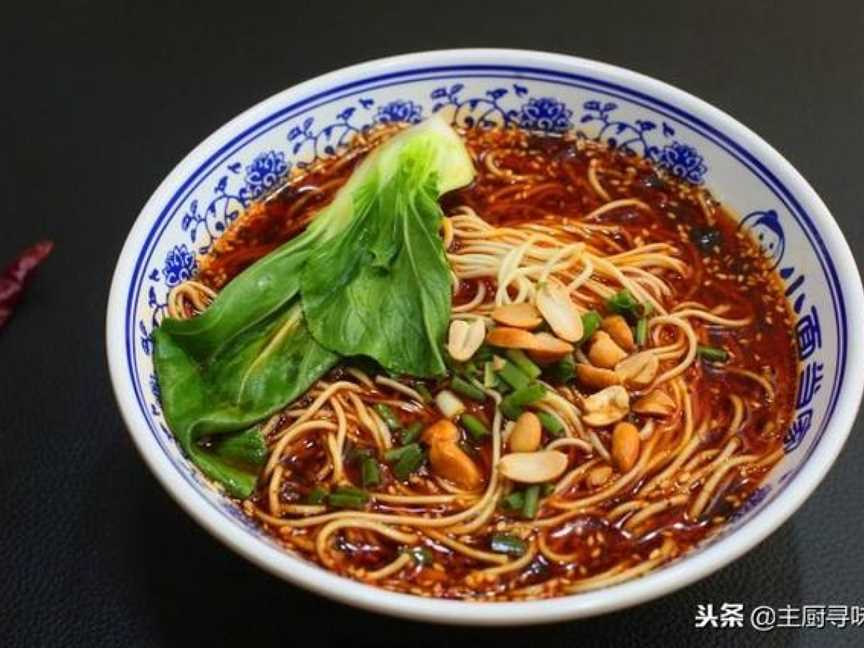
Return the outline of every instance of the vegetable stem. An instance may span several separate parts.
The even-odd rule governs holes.
[[[374,487],[380,484],[381,480],[380,470],[377,462],[374,457],[368,456],[364,456],[361,462],[361,477],[364,488]]]
[[[636,327],[635,334],[635,340],[638,346],[644,346],[647,340],[647,332],[648,328],[647,323],[647,317],[643,317],[638,320]]]
[[[564,427],[557,417],[545,411],[536,411],[535,413],[540,421],[542,427],[551,435],[555,437],[562,437],[565,431]]]
[[[697,356],[705,360],[716,362],[724,362],[728,360],[729,355],[727,351],[723,348],[704,345],[697,345],[696,352]]]
[[[425,453],[418,443],[412,443],[405,446],[388,450],[385,454],[385,460],[391,464],[393,473],[398,479],[403,480],[422,466],[425,459]]]
[[[602,318],[596,311],[592,310],[582,314],[583,335],[578,343],[581,344],[587,341],[594,334],[601,324]]]
[[[390,407],[386,404],[382,403],[377,403],[373,406],[375,410],[391,431],[397,431],[403,427],[401,422]]]
[[[423,429],[423,423],[416,421],[403,430],[400,437],[402,445],[407,445],[417,441]]]
[[[486,398],[486,394],[480,389],[468,381],[457,375],[451,379],[451,388],[456,392],[470,399],[477,401],[484,401]]]
[[[503,365],[497,374],[512,388],[517,390],[528,385],[532,379],[510,361],[505,360]]]
[[[490,435],[490,431],[480,419],[470,414],[463,414],[460,420],[467,431],[475,441],[480,441]]]
[[[525,519],[534,519],[537,515],[539,507],[539,503],[540,485],[534,484],[525,489],[524,496],[524,501],[522,509],[522,517]]]
[[[520,349],[508,349],[506,353],[507,357],[526,375],[531,379],[535,379],[539,377],[541,373],[541,369],[527,356],[525,352]]]
[[[508,534],[501,533],[492,535],[490,546],[493,552],[504,554],[516,557],[522,556],[527,550],[527,545],[520,537]]]

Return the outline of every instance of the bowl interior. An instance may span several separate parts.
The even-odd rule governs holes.
[[[320,590],[334,586],[347,597],[357,588],[372,589],[342,580],[284,554],[231,503],[208,485],[181,453],[164,422],[152,360],[151,333],[165,312],[168,290],[195,273],[195,255],[205,252],[249,203],[279,185],[291,169],[340,152],[354,136],[375,123],[415,122],[440,111],[458,125],[509,124],[544,132],[575,131],[585,137],[609,142],[649,158],[673,175],[707,187],[740,217],[740,228],[753,234],[780,274],[797,321],[795,327],[801,363],[795,421],[785,439],[785,457],[725,529],[685,562],[758,520],[760,513],[792,485],[822,442],[843,393],[848,357],[846,320],[850,299],[861,300],[844,285],[832,241],[838,234],[826,230],[827,212],[803,180],[772,150],[736,122],[692,97],[644,77],[588,61],[533,53],[477,52],[419,54],[361,66],[323,77],[271,98],[230,123],[194,151],[166,180],[142,212],[120,259],[109,309],[109,356],[118,397],[136,441],[166,486],[205,524],[248,556],[274,570]],[[575,595],[566,616],[603,610],[596,593]],[[421,617],[410,604],[390,602],[410,598],[374,590],[381,608]],[[465,619],[479,621],[493,617],[470,614]],[[641,580],[648,582],[673,564]]]

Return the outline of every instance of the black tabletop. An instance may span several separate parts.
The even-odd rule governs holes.
[[[255,102],[307,78],[362,60],[415,50],[473,46],[521,47],[563,52],[619,64],[678,85],[731,113],[780,149],[826,200],[858,256],[864,255],[860,153],[864,148],[864,5],[803,2],[716,3],[684,2],[433,2],[340,3],[292,1],[265,6],[262,2],[184,3],[160,11],[145,3],[5,3],[0,22],[2,79],[0,166],[0,263],[39,238],[52,238],[57,246],[12,322],[0,333],[0,644],[17,646],[332,645],[352,646],[691,645],[864,645],[864,628],[776,630],[694,628],[697,604],[864,605],[864,487],[864,423],[860,420],[828,478],[795,516],[754,551],[706,580],[653,603],[591,620],[512,630],[468,629],[400,621],[342,606],[284,583],[239,558],[198,527],[159,486],[131,444],[111,394],[104,352],[104,317],[110,277],[124,237],[145,200],[180,158],[214,129]]]

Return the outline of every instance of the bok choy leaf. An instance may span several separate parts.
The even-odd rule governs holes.
[[[417,376],[444,375],[446,367],[442,353],[442,340],[450,319],[451,299],[450,270],[438,231],[443,214],[437,202],[438,186],[434,163],[434,149],[428,142],[418,141],[405,147],[398,162],[398,170],[386,181],[375,179],[355,193],[355,216],[350,225],[329,244],[314,251],[303,271],[301,286],[303,305],[313,336],[324,346],[346,356],[362,355],[371,357],[389,371]]]
[[[366,157],[327,207],[320,212],[304,232],[248,268],[229,283],[204,313],[189,320],[165,319],[154,332],[154,360],[166,420],[186,454],[210,478],[222,484],[233,496],[246,497],[252,492],[266,455],[265,443],[256,424],[300,396],[343,355],[365,354],[383,361],[385,367],[426,376],[442,370],[439,346],[449,315],[450,281],[440,281],[447,264],[437,232],[441,214],[435,201],[439,193],[463,186],[473,179],[473,166],[460,138],[439,116],[406,130],[381,145]],[[351,264],[352,280],[340,280],[340,292],[329,291],[334,299],[343,299],[350,293],[360,326],[354,324],[351,348],[332,337],[343,316],[330,304],[321,284],[309,278],[332,273],[343,252],[373,259],[371,277],[364,267]],[[404,331],[393,325],[377,330],[385,343],[372,342],[368,332],[380,325],[383,305],[406,325]],[[363,241],[363,248],[351,244],[342,234],[350,229]],[[313,315],[327,318],[308,328],[310,304]],[[306,292],[301,303],[300,290],[304,276]],[[410,300],[401,296],[404,291],[414,293]],[[380,294],[364,297],[364,289]]]

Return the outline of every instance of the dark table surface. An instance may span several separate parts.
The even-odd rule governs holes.
[[[333,603],[281,582],[233,554],[197,526],[159,486],[134,450],[114,403],[105,362],[103,328],[109,280],[124,237],[145,200],[176,162],[211,131],[250,105],[301,80],[365,59],[417,50],[469,46],[525,47],[570,53],[625,66],[678,85],[731,113],[779,148],[825,198],[859,258],[864,254],[860,153],[864,148],[864,5],[803,2],[717,3],[513,2],[309,3],[296,0],[265,7],[263,3],[186,3],[159,11],[144,3],[5,3],[0,20],[0,67],[5,84],[1,105],[0,261],[39,238],[52,237],[57,246],[17,315],[0,334],[0,644],[22,646],[297,645],[300,641],[348,646],[557,645],[689,646],[694,645],[864,645],[864,628],[756,631],[692,628],[697,603],[864,605],[864,425],[860,419],[829,477],[794,517],[750,554],[700,583],[641,607],[590,620],[533,628],[489,630],[428,626],[382,617]]]

